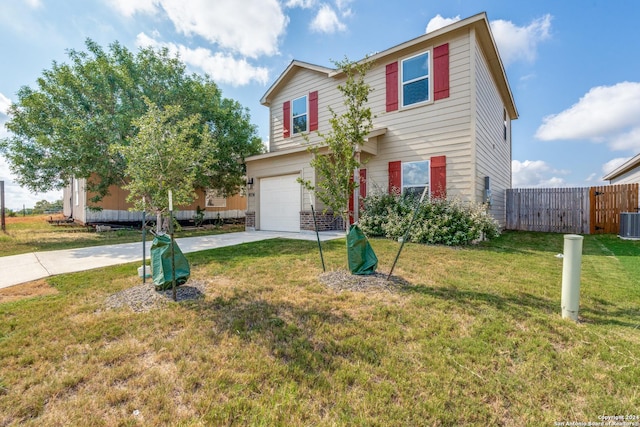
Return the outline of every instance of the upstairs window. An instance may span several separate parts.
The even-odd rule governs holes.
[[[421,196],[426,186],[429,187],[429,160],[424,161],[408,162],[402,162],[402,194]],[[427,195],[429,194],[429,190],[427,187]]]
[[[308,109],[307,96],[303,96],[292,101],[292,108],[293,130],[293,134],[307,132],[308,128]]]
[[[430,96],[429,90],[430,84],[430,56],[428,51],[402,61],[402,106],[408,106],[423,102],[430,101]]]
[[[504,110],[503,113],[504,137],[504,141],[507,141],[507,131],[508,127],[507,116],[506,110]]]

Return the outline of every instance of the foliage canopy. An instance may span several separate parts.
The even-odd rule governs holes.
[[[0,152],[4,153],[19,184],[37,193],[64,187],[71,178],[87,178],[87,190],[95,194],[92,202],[98,202],[107,194],[109,185],[123,185],[127,183],[127,162],[119,148],[133,145],[140,128],[134,122],[148,111],[146,100],[159,107],[179,105],[175,120],[197,117],[198,136],[207,131],[214,143],[208,145],[209,150],[199,150],[199,154],[216,160],[201,162],[211,168],[194,170],[194,185],[215,188],[232,195],[243,185],[244,157],[262,152],[262,146],[248,113],[237,101],[224,98],[216,84],[207,76],[187,73],[185,65],[166,49],[143,48],[134,54],[116,41],[106,50],[88,38],[85,51],[68,50],[69,64],[53,62],[51,69],[44,70],[35,87],[23,86],[17,94],[19,100],[9,108],[10,119],[6,125],[12,134],[0,142]],[[189,142],[196,147],[202,140],[197,138]]]

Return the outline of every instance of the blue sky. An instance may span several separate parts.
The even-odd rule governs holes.
[[[105,46],[116,40],[133,50],[141,46],[166,46],[178,53],[192,72],[209,74],[220,86],[224,95],[247,107],[262,139],[268,137],[268,111],[258,100],[293,58],[330,67],[332,59],[360,59],[367,54],[383,50],[423,34],[427,30],[486,11],[502,57],[520,116],[513,124],[513,185],[517,187],[586,186],[600,184],[603,174],[640,151],[640,37],[638,33],[640,2],[633,0],[530,1],[420,0],[399,0],[391,2],[359,0],[0,0],[0,137],[5,135],[6,109],[22,85],[31,86],[52,61],[65,62],[67,48],[83,49],[87,37]],[[33,206],[36,200],[61,198],[61,191],[34,195],[16,185],[5,161],[0,156],[0,179],[5,181],[7,207]]]

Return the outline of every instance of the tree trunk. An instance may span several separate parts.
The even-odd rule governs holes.
[[[162,225],[163,221],[162,219],[162,215],[161,211],[157,211],[156,224],[156,232],[157,234],[161,234],[163,229]]]

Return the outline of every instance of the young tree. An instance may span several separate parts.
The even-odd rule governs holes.
[[[10,107],[7,127],[12,134],[0,142],[0,150],[5,156],[18,183],[37,193],[64,187],[72,177],[87,179],[87,189],[96,195],[91,201],[95,204],[107,194],[109,185],[123,185],[127,183],[127,164],[117,148],[130,145],[139,130],[132,122],[147,112],[145,97],[158,106],[181,105],[180,118],[187,118],[197,115],[199,129],[208,131],[216,142],[215,150],[209,154],[218,161],[212,170],[196,171],[196,182],[203,187],[216,188],[229,195],[236,192],[243,186],[244,157],[263,151],[261,141],[257,138],[255,126],[251,124],[248,112],[235,101],[223,98],[217,85],[207,76],[187,74],[185,65],[167,50],[141,49],[135,54],[115,41],[107,51],[91,40],[86,40],[87,51],[68,50],[69,64],[53,62],[51,69],[43,71],[35,88],[24,86],[18,91],[18,101]]]
[[[162,214],[167,212],[169,207],[168,190],[172,190],[173,202],[177,205],[186,205],[191,203],[196,195],[197,176],[201,171],[213,168],[216,162],[208,153],[215,151],[215,144],[210,132],[199,128],[200,117],[196,114],[183,119],[181,106],[168,106],[162,109],[147,100],[148,110],[146,114],[132,122],[138,128],[138,132],[132,139],[130,145],[115,147],[126,163],[125,172],[128,181],[124,188],[130,192],[126,200],[134,205],[134,209],[155,212],[158,218],[157,225],[160,232]]]
[[[332,116],[330,120],[331,130],[328,134],[319,134],[324,143],[319,146],[311,147],[310,150],[314,155],[310,165],[315,169],[318,180],[313,186],[310,181],[299,180],[306,189],[314,192],[327,208],[342,216],[346,225],[348,221],[348,209],[349,199],[358,185],[357,181],[352,179],[355,170],[361,167],[362,163],[359,157],[359,147],[365,142],[365,138],[372,128],[372,114],[370,108],[366,106],[371,88],[365,81],[365,75],[372,65],[368,60],[357,63],[345,60],[333,63],[346,75],[346,81],[338,87],[343,96],[344,105],[346,109],[344,113],[339,115],[329,107]],[[325,147],[329,149],[327,154],[321,154],[320,150]]]

